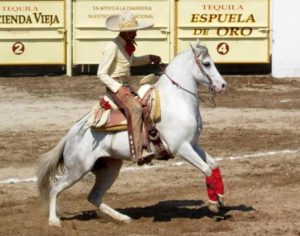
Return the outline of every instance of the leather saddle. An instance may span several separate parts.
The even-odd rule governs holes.
[[[102,97],[92,109],[89,115],[88,123],[90,127],[96,130],[101,131],[120,131],[127,130],[127,120],[124,114],[109,96],[107,95]],[[155,123],[160,120],[160,103],[159,92],[153,86],[149,85],[143,85],[139,90],[136,98],[140,101],[143,109],[143,117],[150,117],[151,121]]]
[[[155,123],[159,121],[161,116],[160,107],[160,99],[159,92],[154,86],[147,84],[141,86],[138,92],[136,97],[139,101],[142,107],[143,113],[143,142],[145,147],[149,149],[149,142],[151,142],[159,156],[158,160],[167,160],[173,158],[168,151],[164,146],[162,142],[158,131],[155,126]],[[116,132],[123,131],[127,130],[127,120],[124,114],[108,95],[102,97],[92,109],[89,115],[88,123],[89,127],[97,131],[105,131]]]

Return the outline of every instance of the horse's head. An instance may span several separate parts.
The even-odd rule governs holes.
[[[217,92],[225,92],[226,82],[222,77],[216,68],[208,52],[208,50],[206,46],[200,45],[200,44],[199,40],[195,45],[191,45],[191,51],[193,52],[195,65],[193,71],[193,75],[195,79],[201,83],[207,84],[212,89]]]

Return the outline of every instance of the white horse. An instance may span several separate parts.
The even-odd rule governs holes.
[[[96,177],[94,185],[88,196],[88,201],[96,206],[101,212],[118,221],[129,222],[132,218],[118,212],[102,202],[103,195],[112,186],[118,175],[124,160],[131,160],[127,132],[97,132],[90,128],[86,128],[87,116],[85,116],[72,127],[64,138],[50,151],[43,156],[38,171],[38,186],[41,196],[49,203],[49,225],[60,226],[61,222],[56,213],[56,200],[59,193],[68,188],[85,176],[88,172],[92,172]],[[182,158],[203,172],[205,176],[212,176],[212,169],[218,165],[198,144],[198,138],[202,129],[202,122],[199,108],[200,104],[199,93],[199,83],[208,84],[215,92],[224,92],[226,83],[217,70],[208,53],[207,48],[197,43],[188,50],[177,55],[170,63],[155,86],[159,90],[161,106],[161,120],[156,125],[164,143],[172,154]],[[94,168],[95,162],[100,160],[99,168]]]

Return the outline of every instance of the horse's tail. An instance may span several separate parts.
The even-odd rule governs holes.
[[[61,139],[57,145],[53,149],[46,153],[42,155],[40,161],[38,170],[37,175],[37,183],[40,196],[43,202],[45,203],[49,201],[49,192],[52,184],[55,180],[56,179],[56,175],[63,172],[64,171],[63,167],[64,167],[63,153],[67,138],[67,136],[65,136],[65,137]]]

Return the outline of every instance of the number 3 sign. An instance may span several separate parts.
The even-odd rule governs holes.
[[[14,54],[19,55],[23,54],[25,50],[25,47],[23,43],[19,42],[15,42],[12,47],[12,50]]]

